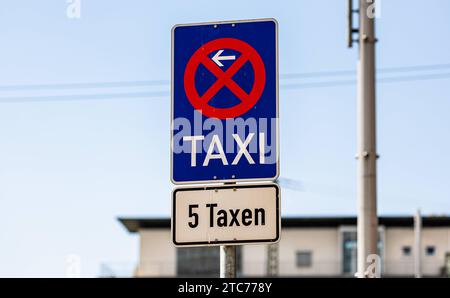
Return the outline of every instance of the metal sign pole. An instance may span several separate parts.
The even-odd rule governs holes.
[[[236,246],[232,246],[222,245],[224,246],[220,246],[220,278],[235,278],[236,276]],[[233,182],[229,182],[231,183],[224,183],[224,185],[234,185],[237,183]]]
[[[235,278],[236,276],[236,246],[220,246],[220,278]]]
[[[274,244],[271,244],[267,246],[267,253],[268,251],[267,258],[267,272],[268,276],[275,277],[273,276],[278,276],[279,264],[279,258],[278,253],[279,255],[279,250],[278,243]]]

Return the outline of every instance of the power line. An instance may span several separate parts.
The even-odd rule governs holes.
[[[168,97],[171,93],[168,91],[157,91],[153,92],[135,92],[113,93],[84,94],[78,95],[60,95],[42,96],[0,97],[0,103],[18,103],[35,102],[68,101],[118,99],[131,98],[149,98]],[[316,88],[322,88],[342,86],[352,85],[356,84],[356,80],[337,80],[333,81],[313,82],[302,83],[282,84],[280,86],[281,90]],[[414,75],[390,77],[377,79],[377,83],[394,83],[414,81],[420,81],[442,79],[450,78],[450,73],[437,73],[431,74]]]
[[[408,72],[412,71],[433,70],[444,70],[450,68],[450,64],[432,64],[430,65],[418,65],[410,66],[394,67],[390,67],[380,68],[379,72],[383,73],[394,72]]]
[[[391,67],[379,68],[377,72],[381,74],[384,73],[407,72],[425,71],[434,70],[445,70],[450,68],[450,64],[433,64],[429,65],[415,65],[411,66]],[[280,79],[310,78],[315,77],[345,76],[350,75],[356,75],[356,70],[340,70],[338,71],[311,72],[307,73],[294,73],[284,74],[280,75]]]
[[[95,94],[71,95],[40,96],[16,97],[9,97],[0,98],[0,103],[19,103],[42,102],[69,101],[101,100],[133,98],[148,98],[167,97],[171,94],[167,91],[159,91],[157,92],[139,92],[117,93]]]
[[[0,85],[0,91],[22,91],[45,90],[59,90],[82,89],[109,88],[134,87],[145,87],[166,86],[170,85],[170,80],[139,80],[135,81],[118,81],[102,82],[80,83],[43,84],[17,85]],[[316,72],[298,73],[280,74],[280,80],[288,79],[305,78],[328,77],[355,75],[357,70],[338,70],[336,71],[324,71]],[[384,73],[407,72],[434,70],[444,70],[450,68],[450,64],[444,64],[419,65],[396,67],[392,67],[380,68],[378,72],[381,74]]]
[[[0,91],[14,91],[19,90],[23,91],[36,90],[47,90],[52,89],[56,90],[73,89],[86,89],[103,88],[126,87],[145,87],[154,86],[169,85],[171,81],[165,80],[150,80],[148,81],[126,81],[106,82],[78,83],[51,84],[20,85],[8,85],[0,86]]]
[[[356,80],[338,80],[334,81],[314,82],[304,83],[281,84],[280,89],[295,89],[318,88],[322,88],[339,86],[352,85],[356,84]],[[450,78],[450,73],[442,73],[440,74],[417,75],[415,76],[399,76],[395,77],[381,78],[377,79],[377,83],[391,83],[398,82],[419,81],[426,80],[443,79]]]
[[[305,78],[326,77],[341,76],[352,75],[356,74],[356,70],[337,70],[339,71],[316,72],[302,73],[298,73],[280,74],[280,79],[288,79]]]

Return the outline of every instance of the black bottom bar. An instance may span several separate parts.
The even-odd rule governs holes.
[[[131,297],[167,297],[162,295],[182,297],[206,297],[229,296],[267,297],[271,296],[284,297],[321,297],[326,294],[334,298],[343,294],[348,297],[367,295],[373,296],[379,294],[381,298],[390,293],[402,293],[403,298],[407,293],[422,290],[441,296],[446,296],[450,291],[450,279],[366,279],[344,278],[340,279],[330,278],[321,279],[309,278],[280,278],[208,279],[162,279],[157,278],[153,279],[4,279],[0,280],[0,286],[3,293],[11,293],[10,297],[23,296],[19,294],[27,294],[31,297],[45,295],[59,297],[74,296],[83,297],[87,295],[91,297],[104,297],[107,292],[108,296]]]

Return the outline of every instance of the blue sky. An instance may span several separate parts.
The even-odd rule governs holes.
[[[300,181],[300,190],[283,189],[283,215],[354,215],[356,210],[356,87],[353,83],[330,86],[330,82],[355,80],[353,73],[336,76],[287,79],[285,75],[318,72],[324,73],[356,69],[357,50],[346,48],[346,1],[261,1],[227,1],[224,6],[212,1],[81,1],[81,19],[69,19],[66,15],[67,4],[64,0],[42,1],[4,0],[0,12],[0,223],[0,276],[65,276],[65,256],[75,253],[81,257],[83,276],[98,276],[101,263],[129,266],[137,261],[138,238],[128,234],[116,220],[118,216],[149,216],[168,217],[170,211],[169,146],[170,100],[168,96],[170,73],[170,29],[175,24],[206,21],[275,17],[279,23],[280,86],[294,84],[292,88],[282,87],[280,92],[281,142],[281,177]],[[378,150],[381,156],[378,166],[379,214],[412,214],[419,207],[427,214],[450,214],[450,140],[449,136],[450,120],[450,18],[450,2],[446,0],[385,1],[381,4],[381,17],[377,21],[377,65],[379,69],[428,65],[442,66],[406,72],[380,71],[380,78],[386,79],[377,88]],[[156,80],[155,86],[117,86],[82,88],[30,88],[29,85],[116,82],[131,82]],[[310,82],[325,82],[326,88],[313,87]],[[396,81],[390,78],[413,76],[418,78]],[[138,92],[149,96],[133,97]]]

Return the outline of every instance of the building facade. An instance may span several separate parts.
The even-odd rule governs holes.
[[[237,252],[238,276],[251,277],[274,275],[285,277],[352,277],[356,271],[356,217],[324,217],[322,218],[283,218],[282,223],[282,231],[280,243],[272,245],[251,245],[239,246]],[[135,277],[165,277],[186,276],[219,277],[219,247],[176,248],[171,242],[170,219],[144,219],[120,218],[119,220],[130,233],[139,233],[140,245],[139,261],[134,273]],[[379,217],[379,233],[378,254],[382,277],[412,277],[414,273],[415,245],[413,217]],[[437,277],[450,276],[450,217],[422,217],[420,260],[422,275]]]

